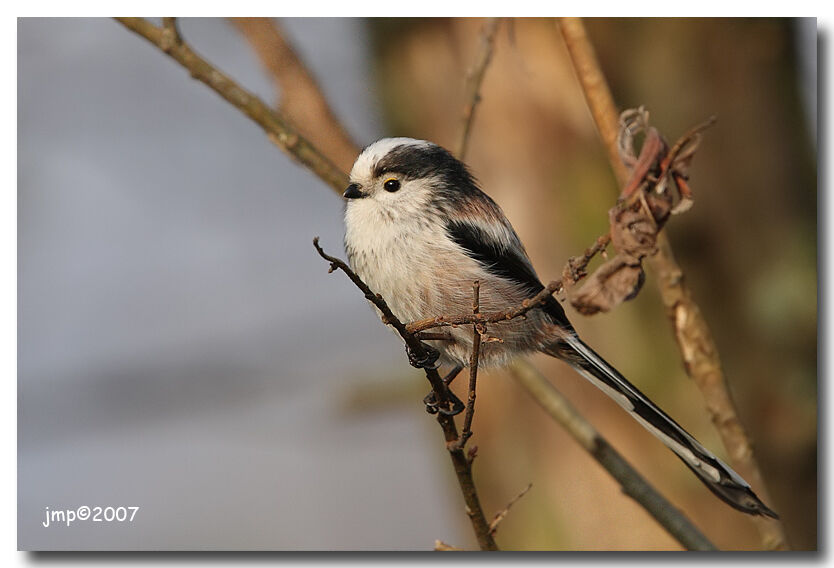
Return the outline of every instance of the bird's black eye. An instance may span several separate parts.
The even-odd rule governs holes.
[[[400,189],[401,185],[400,186],[400,181],[394,178],[392,178],[385,181],[383,186],[386,191],[391,192],[395,192]]]

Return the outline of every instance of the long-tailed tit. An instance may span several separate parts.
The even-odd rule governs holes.
[[[408,138],[381,139],[362,150],[350,173],[350,183],[343,196],[347,198],[345,247],[351,266],[373,291],[382,295],[398,319],[407,322],[440,315],[457,316],[471,313],[473,281],[480,282],[480,308],[483,313],[501,311],[516,306],[544,289],[516,233],[498,205],[479,188],[466,166],[444,149],[432,143]],[[776,517],[738,474],[711,453],[579,338],[559,302],[552,297],[524,317],[489,325],[488,334],[501,340],[482,344],[479,365],[491,366],[507,364],[518,353],[540,351],[563,360],[608,395],[671,450],[722,500],[747,514]],[[473,338],[469,328],[451,328],[447,339],[427,341],[439,354],[441,362],[455,366],[452,375],[468,364]]]

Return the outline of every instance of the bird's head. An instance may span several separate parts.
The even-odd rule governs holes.
[[[474,181],[466,166],[445,149],[431,142],[409,138],[385,138],[371,144],[362,151],[353,165],[350,175],[350,183],[343,195],[350,202],[372,201],[375,205],[397,209],[404,206],[417,207],[428,205],[458,192],[465,192],[474,187]]]

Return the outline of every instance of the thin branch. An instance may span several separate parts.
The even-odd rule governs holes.
[[[568,261],[563,271],[563,284],[565,288],[570,288],[587,275],[586,269],[591,260],[599,253],[603,253],[604,258],[605,256],[604,250],[611,241],[610,231],[607,233],[597,238],[594,244],[586,249],[582,255],[571,257]]]
[[[555,292],[559,291],[563,287],[560,279],[551,282],[537,294],[531,298],[524,300],[520,306],[504,311],[496,312],[489,314],[466,314],[458,316],[438,316],[426,318],[407,324],[406,328],[409,332],[414,333],[437,327],[477,324],[495,323],[512,319],[522,316],[545,301]]]
[[[313,145],[296,131],[284,117],[270,109],[264,102],[243,88],[193,51],[181,38],[179,42],[171,42],[171,31],[157,26],[142,18],[115,18],[125,27],[141,36],[175,60],[190,72],[191,76],[207,85],[227,101],[246,115],[263,129],[271,141],[287,154],[305,166],[337,192],[341,193],[348,184],[348,177]]]
[[[454,338],[447,332],[418,332],[415,334],[417,338],[424,341],[433,340],[446,341],[450,341]]]
[[[658,253],[648,260],[656,272],[660,293],[688,374],[695,382],[701,391],[713,423],[721,436],[734,467],[755,486],[763,500],[771,501],[755,457],[750,440],[742,426],[721,367],[718,351],[708,326],[685,281],[683,271],[675,260],[671,245],[664,232],[659,232],[657,240]],[[618,113],[606,81],[580,18],[560,18],[559,25],[592,114],[608,153],[611,164],[621,185],[626,184],[629,174],[619,157],[617,142]],[[788,549],[783,527],[778,520],[766,517],[752,517],[766,549]]]
[[[473,324],[473,342],[469,365],[470,377],[467,402],[462,430],[460,439],[458,443],[459,448],[462,449],[472,435],[471,426],[474,415],[478,367],[479,361],[480,349],[482,338],[482,329],[485,334],[485,329],[482,324]],[[480,309],[480,282],[476,280],[473,284],[473,314],[478,314]]]
[[[330,272],[340,268],[363,293],[366,299],[375,305],[381,313],[383,322],[393,327],[398,332],[414,355],[419,358],[426,358],[427,353],[422,343],[413,332],[408,331],[405,326],[393,313],[382,296],[373,292],[349,266],[342,260],[326,254],[320,246],[318,236],[313,241],[314,246],[320,256],[331,263]],[[432,374],[427,371],[427,376],[437,397],[441,404],[449,403],[448,389],[436,371]]]
[[[406,325],[406,330],[411,333],[418,333],[432,328],[473,324],[481,324],[496,323],[513,319],[523,316],[529,311],[543,303],[553,294],[563,289],[563,280],[555,280],[550,282],[538,293],[534,296],[525,300],[518,306],[502,311],[484,314],[478,313],[449,316],[440,315],[411,322]],[[573,284],[584,276],[587,266],[595,255],[603,251],[610,241],[610,236],[606,234],[597,238],[594,244],[581,255],[570,259],[565,271],[568,276],[569,285]]]
[[[471,466],[472,462],[464,453],[453,417],[439,411],[437,419],[443,430],[446,443],[466,505],[466,512],[469,517],[476,535],[481,550],[499,550],[484,515],[473,479]],[[350,268],[346,263],[325,253],[320,246],[317,237],[312,242],[320,256],[331,263],[330,272],[341,269],[363,293],[382,313],[385,323],[392,326],[398,333],[417,357],[424,357],[426,352],[422,344],[391,311],[382,296],[373,292]],[[433,388],[436,396],[440,401],[448,401],[446,386],[443,382],[436,369],[426,368],[425,373]]]
[[[231,22],[242,34],[254,51],[275,85],[277,98],[276,109],[304,136],[344,172],[349,170],[360,150],[335,115],[316,80],[286,38],[279,24],[272,18],[230,18]]]
[[[457,159],[464,160],[468,147],[468,143],[472,125],[474,120],[476,108],[481,99],[480,90],[493,53],[496,33],[499,26],[500,18],[493,17],[486,19],[480,34],[480,47],[475,60],[468,70],[466,80],[466,92],[465,97],[466,103],[463,110],[461,131],[456,153]]]
[[[714,114],[701,123],[694,126],[682,136],[678,140],[669,151],[667,156],[661,166],[661,171],[665,171],[671,163],[673,163],[685,154],[683,151],[697,145],[703,131],[713,126],[717,122],[717,118]]]
[[[466,512],[472,524],[479,546],[483,550],[499,550],[497,545],[486,521],[474,483],[471,470],[472,460],[467,457],[462,449],[453,447],[457,437],[457,431],[452,418],[438,413],[437,418],[441,425],[447,440],[447,447],[454,466],[455,472],[466,503]]]
[[[505,519],[511,508],[518,501],[526,494],[527,494],[532,487],[532,483],[529,483],[519,494],[509,501],[507,505],[495,516],[490,524],[490,529],[493,535],[496,533],[501,522]]]
[[[539,373],[528,361],[521,359],[512,364],[511,373],[516,380],[551,417],[564,427],[573,438],[599,463],[609,472],[620,485],[624,493],[639,503],[668,533],[689,550],[716,550],[715,546],[676,508],[651,486],[575,409],[548,380]]]

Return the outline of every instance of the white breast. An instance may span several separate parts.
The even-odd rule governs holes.
[[[431,234],[442,229],[427,223],[405,222],[389,209],[369,199],[362,199],[348,203],[345,216],[346,226],[345,241],[352,267],[373,291],[382,295],[396,316],[406,323],[434,313],[431,308],[435,276],[438,269],[435,247],[436,235]]]

